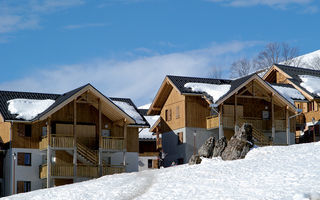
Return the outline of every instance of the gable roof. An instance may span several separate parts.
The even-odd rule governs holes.
[[[220,79],[201,78],[195,77],[172,76],[167,76],[159,90],[155,99],[149,109],[148,114],[157,114],[160,112],[152,110],[157,99],[161,92],[163,85],[169,82],[174,86],[171,86],[175,88],[183,95],[199,95],[203,96],[204,95],[210,98],[210,95],[203,92],[197,92],[193,91],[189,88],[184,87],[186,83],[191,83],[189,82],[198,83],[203,83],[217,85],[227,84],[231,86],[229,90],[217,100],[216,99],[216,104],[219,105],[239,90],[249,82],[255,79],[259,81],[262,85],[273,93],[277,94],[278,98],[279,98],[293,110],[295,110],[295,106],[270,85],[261,78],[257,74],[253,73],[244,77],[232,80]],[[165,80],[168,79],[168,81]],[[169,95],[169,93],[166,94]]]
[[[301,90],[309,96],[309,97],[314,98],[320,98],[320,96],[309,91],[304,87],[300,85],[303,82],[299,76],[306,75],[307,75],[320,78],[320,70],[316,70],[305,68],[290,66],[278,64],[274,64],[268,71],[264,76],[263,79],[266,79],[271,72],[275,69],[283,73],[288,78],[289,82],[290,82]],[[316,84],[320,84],[320,83],[314,83]]]
[[[135,120],[135,123],[130,125],[134,125],[148,127],[149,129],[150,125],[143,115],[143,114],[140,113],[140,108],[139,110],[130,98],[124,98],[110,97],[110,98],[115,104],[115,101],[117,101],[125,103],[133,107],[134,109],[139,115],[143,121],[143,123],[139,123],[135,118],[134,116],[129,116]],[[125,110],[124,111],[130,115],[130,113]],[[120,108],[122,109],[121,106]]]
[[[118,115],[114,115],[114,117],[127,119],[128,123],[135,123],[134,119],[133,119],[124,111],[111,101],[112,100],[105,96],[99,91],[90,84],[87,84],[80,87],[63,94],[51,94],[39,93],[27,92],[5,91],[0,91],[0,112],[3,117],[5,121],[27,121],[29,120],[17,119],[15,114],[11,114],[8,108],[8,101],[12,99],[22,98],[23,99],[35,99],[40,100],[51,99],[56,101],[44,111],[31,120],[30,121],[32,122],[45,119],[47,117],[58,110],[65,105],[70,102],[76,97],[89,90],[99,97],[105,105],[108,105],[108,112],[116,111]]]

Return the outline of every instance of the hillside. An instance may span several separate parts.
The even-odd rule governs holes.
[[[223,161],[219,159],[205,159],[202,164],[194,166],[184,165],[157,170],[139,172],[135,173],[106,176],[95,180],[69,185],[48,189],[40,190],[4,198],[12,200],[17,199],[21,200],[26,199],[41,200],[45,199],[56,200],[61,200],[114,199],[118,200],[137,199],[249,199],[307,199],[311,195],[315,199],[320,198],[320,186],[319,182],[320,178],[320,143],[314,143],[294,145],[286,147],[270,147],[258,148],[250,151],[246,158],[242,160],[232,161]]]

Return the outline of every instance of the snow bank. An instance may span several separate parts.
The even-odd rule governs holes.
[[[300,84],[303,87],[311,93],[315,94],[319,96],[320,96],[320,77],[313,76],[307,75],[299,75],[299,76],[302,81]]]
[[[145,124],[145,122],[141,116],[133,106],[132,106],[128,103],[120,101],[112,101],[125,112],[131,117],[134,119],[137,124]]]
[[[16,118],[18,119],[31,120],[44,111],[49,107],[56,101],[54,100],[49,99],[45,100],[23,99],[13,99],[8,101],[7,100],[8,106],[8,110],[9,110],[11,114],[17,114]]]
[[[152,135],[152,132],[149,132],[149,128],[144,128],[139,134],[139,138],[144,139],[156,139],[156,135]],[[151,127],[159,118],[159,116],[157,115],[155,116],[144,116],[146,120],[147,120]]]
[[[184,85],[184,87],[189,88],[194,92],[204,92],[211,96],[213,98],[213,102],[215,102],[229,91],[231,87],[231,85],[227,84],[222,84],[220,85],[216,84],[198,83],[193,82],[189,82]]]
[[[258,200],[265,199],[307,199],[312,196],[318,196],[320,189],[320,169],[319,165],[320,161],[320,142],[288,146],[268,147],[257,148],[250,151],[245,159],[233,161],[223,161],[219,158],[213,159],[204,159],[200,165],[184,165],[161,169],[151,170],[140,172],[106,176],[98,179],[80,183],[20,194],[6,198],[12,200],[22,200],[26,199],[41,200],[45,199],[56,200],[98,200],[102,199],[107,200],[119,199],[123,200],[130,199],[145,200],[156,199],[198,200],[217,199],[254,199]]]
[[[293,104],[294,104],[294,99],[298,99],[302,100],[306,98],[298,91],[298,90],[294,88],[281,86],[271,85],[274,89],[278,92],[290,102]]]

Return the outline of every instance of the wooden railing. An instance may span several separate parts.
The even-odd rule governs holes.
[[[97,178],[99,176],[99,172],[98,167],[97,165],[93,166],[89,165],[77,165],[77,175],[78,177],[82,177]]]
[[[211,129],[218,128],[219,126],[219,117],[217,116],[210,116],[206,118],[206,122],[207,126],[206,126],[208,130]]]
[[[89,149],[88,147],[84,145],[79,142],[77,142],[77,150],[78,154],[79,154],[83,157],[89,161],[93,164],[98,164],[99,159],[98,156],[98,152],[94,150]]]
[[[110,166],[103,166],[102,174],[105,175],[110,175],[114,174],[121,173],[125,172],[125,170],[124,166],[120,165],[112,165]]]
[[[47,149],[48,145],[48,138],[49,137],[46,136],[42,137],[41,141],[39,143],[39,149],[42,150]]]
[[[72,142],[74,141],[73,136],[63,136],[51,135],[50,138],[50,146],[54,148],[73,148],[74,143]],[[42,150],[46,149],[48,146],[48,137],[46,136],[44,136],[39,143],[39,149]]]
[[[315,121],[319,121],[320,119],[320,111],[308,111],[310,112],[305,112],[304,115],[305,115],[306,123],[311,122],[312,122],[312,118],[314,118]]]
[[[52,164],[51,167],[51,171],[50,175],[52,176],[69,177],[73,176],[73,170],[74,166],[71,164]],[[42,179],[47,178],[47,172],[48,168],[46,164],[40,166],[40,178]]]
[[[51,145],[50,146],[54,148],[73,148],[74,144],[74,137],[72,136],[61,136],[51,135],[50,142]]]
[[[238,120],[239,126],[240,128],[244,123],[248,123],[252,125],[252,135],[254,139],[256,139],[255,145],[256,143],[259,146],[266,146],[271,145],[271,143],[267,137],[262,133],[261,129],[256,128],[256,126],[261,126],[262,128],[262,123],[261,124],[260,121],[260,120],[244,119],[240,119]],[[262,119],[261,121],[262,122]]]
[[[149,157],[155,156],[159,156],[159,152],[146,152],[142,153],[139,153],[139,156],[151,156]]]
[[[102,137],[101,146],[102,149],[111,150],[122,151],[124,148],[124,138],[122,137]]]

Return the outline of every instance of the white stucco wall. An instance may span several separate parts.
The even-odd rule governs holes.
[[[139,156],[137,152],[126,152],[126,172],[137,172],[138,170],[138,156]],[[123,154],[122,152],[119,152],[108,155],[111,157],[111,164],[114,165],[122,165],[123,163]]]
[[[159,158],[156,156],[139,156],[138,167],[139,171],[142,171],[150,169],[149,167],[148,169],[148,161],[149,159],[153,160],[157,160]]]
[[[216,138],[218,138],[218,129],[212,130],[207,130],[203,128],[184,127],[186,128],[179,129],[169,132],[163,133],[162,136],[162,143],[163,151],[167,154],[164,160],[164,166],[166,167],[171,166],[172,162],[176,162],[177,163],[178,158],[183,158],[183,159],[186,164],[192,155],[194,150],[194,134],[192,133],[196,132],[196,152],[209,137],[212,136]],[[178,138],[177,134],[180,132],[183,132],[183,144],[178,144]]]
[[[35,190],[43,188],[42,187],[42,181],[39,177],[39,167],[43,162],[43,157],[44,153],[41,152],[37,149],[11,148],[13,149],[8,150],[7,154],[5,158],[5,170],[4,168],[5,176],[5,195],[11,195],[13,192],[13,182],[12,184],[13,176],[13,169],[15,168],[15,175],[14,179],[15,183],[15,193],[17,190],[17,181],[30,181],[31,183],[31,190]],[[14,153],[18,154],[19,152],[26,153],[31,153],[31,166],[21,166],[17,164],[17,159],[13,161],[12,157]],[[15,167],[13,167],[14,164]]]

